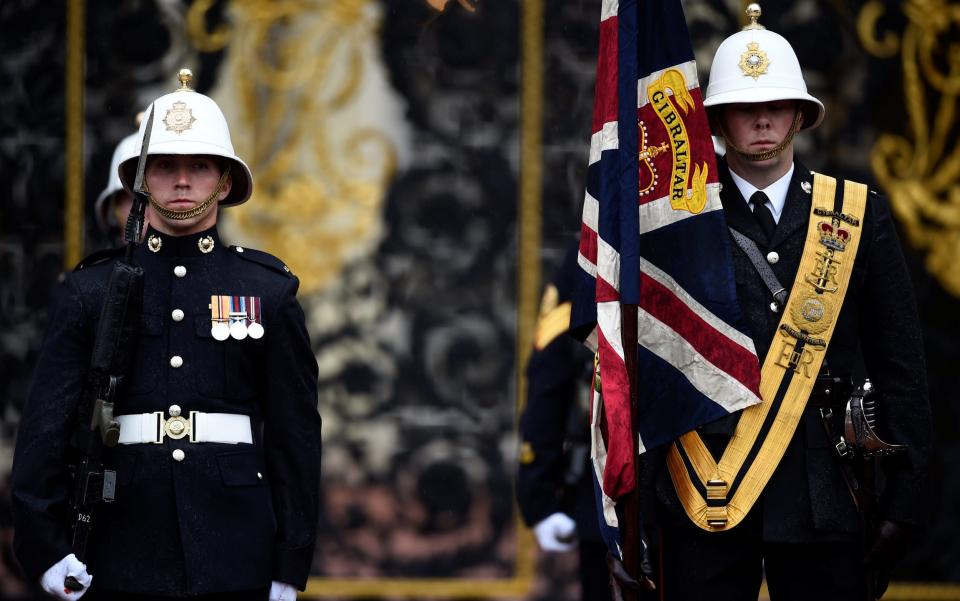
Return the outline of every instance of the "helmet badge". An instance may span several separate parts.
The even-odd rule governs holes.
[[[770,63],[766,53],[759,49],[758,43],[754,42],[747,43],[747,51],[741,54],[739,66],[745,76],[749,76],[758,79],[760,75],[765,74]],[[758,22],[762,12],[761,7],[756,3],[750,3],[745,12],[750,21],[743,29],[744,31],[755,30],[763,30],[766,28]]]
[[[187,107],[186,103],[182,101],[175,101],[170,109],[168,109],[163,121],[168,131],[172,131],[178,134],[178,135],[191,128],[196,119],[193,115],[191,109]],[[192,71],[188,69],[181,69],[178,73],[178,79],[181,85],[177,92],[193,92],[191,85],[193,77]]]
[[[755,42],[748,43],[746,52],[742,53],[740,59],[739,66],[744,75],[752,77],[756,80],[761,75],[765,74],[770,64],[767,53],[759,49],[759,44]]]
[[[190,129],[196,120],[192,113],[192,111],[183,101],[175,101],[167,112],[163,120],[168,131],[173,131],[178,134]]]

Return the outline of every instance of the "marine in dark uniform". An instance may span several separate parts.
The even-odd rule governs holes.
[[[772,600],[865,599],[868,584],[877,596],[883,593],[892,563],[903,551],[906,534],[919,525],[920,498],[932,433],[919,322],[911,284],[886,200],[872,192],[867,195],[859,243],[849,285],[817,382],[781,460],[758,500],[741,523],[726,531],[710,532],[693,524],[683,507],[665,462],[656,478],[657,516],[662,535],[662,599],[756,600],[764,572]],[[726,140],[726,161],[721,161],[721,198],[728,226],[754,243],[780,283],[789,288],[794,283],[804,247],[811,211],[813,174],[793,156],[793,135],[799,130],[817,126],[823,117],[823,105],[808,93],[790,43],[773,32],[750,27],[726,40],[716,52],[705,100],[715,132]],[[837,440],[828,438],[821,417],[820,408],[842,412],[860,361],[880,396],[877,428],[892,442],[908,446],[906,451],[883,459],[886,482],[877,508],[876,527],[864,532],[835,447]],[[737,294],[761,363],[773,352],[781,314],[754,261],[731,239]],[[698,431],[714,458],[720,459],[737,424],[740,413]]]
[[[592,372],[592,353],[568,333],[571,303],[577,269],[577,242],[567,250],[563,263],[543,294],[534,347],[527,366],[527,396],[519,427],[521,446],[516,485],[517,500],[525,523],[532,528],[542,552],[578,551],[582,599],[601,600],[610,598],[606,562],[606,548],[599,531],[590,460],[590,430],[588,394]]]
[[[116,501],[99,505],[84,564],[72,555],[66,509],[69,486],[68,456],[80,398],[111,267],[119,253],[107,251],[84,261],[64,282],[52,310],[49,327],[19,430],[13,470],[16,553],[26,572],[59,599],[139,599],[166,598],[292,600],[305,586],[312,560],[318,511],[321,424],[317,409],[317,367],[296,295],[299,281],[281,261],[265,253],[222,243],[216,225],[219,207],[247,201],[253,182],[248,167],[234,154],[225,119],[214,101],[189,89],[189,74],[181,72],[182,89],[157,99],[145,179],[151,194],[145,242],[136,249],[135,261],[145,272],[142,324],[130,370],[116,400],[121,443],[106,452],[106,464],[117,472]],[[131,189],[140,149],[139,142],[119,167],[124,184]],[[64,578],[70,574],[87,587],[77,593],[63,588]]]
[[[112,157],[106,186],[97,198],[94,208],[94,215],[98,228],[106,238],[110,246],[123,246],[123,227],[131,210],[133,199],[131,192],[124,187],[119,175],[119,168],[120,162],[128,157],[136,146],[138,141],[137,133],[133,133],[122,139],[116,146]]]

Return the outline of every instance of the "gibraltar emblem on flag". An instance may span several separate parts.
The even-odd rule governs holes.
[[[605,0],[602,7],[591,145],[578,260],[581,270],[570,328],[598,353],[599,390],[594,393],[592,455],[602,516],[601,527],[612,551],[620,545],[615,503],[636,486],[635,453],[662,445],[701,425],[760,402],[760,365],[737,302],[728,233],[721,205],[714,148],[700,90],[693,53],[680,0]],[[632,419],[629,378],[625,348],[635,353],[637,407]],[[636,340],[624,340],[624,311],[636,312]]]

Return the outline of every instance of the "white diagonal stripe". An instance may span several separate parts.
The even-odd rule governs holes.
[[[641,235],[678,222],[722,209],[722,205],[719,199],[719,183],[706,184],[707,201],[703,210],[699,213],[694,213],[684,210],[674,209],[671,204],[669,194],[660,198],[643,204],[639,206],[639,231]]]
[[[595,232],[598,230],[599,206],[598,200],[592,196],[588,189],[585,193],[584,203],[582,217],[582,222]]]
[[[603,151],[617,149],[618,147],[618,121],[611,121],[604,124],[601,129],[592,135],[588,165],[592,165],[600,160],[601,155]]]
[[[665,287],[679,300],[685,304],[688,308],[720,333],[751,353],[756,354],[753,342],[750,337],[731,326],[708,310],[693,297],[670,276],[652,263],[642,257],[640,259],[641,271]]]
[[[702,356],[689,342],[674,330],[645,311],[638,309],[638,342],[682,373],[699,392],[729,412],[733,412],[760,402],[760,398],[746,386]]]
[[[597,277],[600,277],[616,290],[619,291],[620,264],[620,256],[616,249],[609,245],[603,238],[597,235]]]
[[[618,0],[603,0],[601,10],[601,15],[600,20],[601,22],[611,17],[614,17],[618,15]]]

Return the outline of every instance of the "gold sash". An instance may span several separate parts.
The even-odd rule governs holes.
[[[864,185],[845,180],[841,208],[834,212],[837,183],[834,178],[815,173],[812,200],[812,207],[803,254],[785,310],[761,370],[761,403],[743,410],[734,433],[718,464],[696,431],[685,433],[670,447],[667,462],[673,484],[689,518],[706,531],[730,530],[745,517],[758,498],[781,459],[793,435],[818,375],[846,293],[859,243],[868,190]]]

